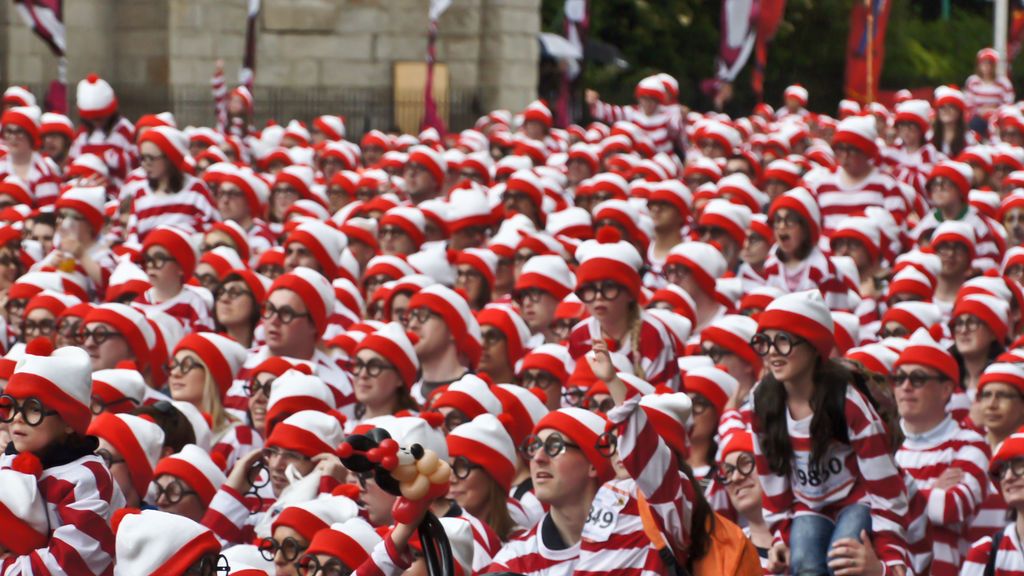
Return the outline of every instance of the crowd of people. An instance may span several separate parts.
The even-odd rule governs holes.
[[[701,574],[1024,574],[1024,116],[1008,80],[995,74],[998,53],[983,49],[964,89],[943,85],[924,97],[901,92],[894,107],[841,101],[835,117],[807,111],[808,90],[793,84],[778,111],[763,103],[742,119],[687,110],[673,78],[661,73],[638,82],[635,105],[614,105],[586,92],[592,124],[556,129],[549,107],[537,100],[518,113],[494,110],[460,133],[393,134],[372,130],[355,141],[339,115],[254,127],[255,100],[247,89],[215,84],[216,127],[181,127],[168,111],[128,120],[111,85],[93,74],[76,85],[78,122],[39,109],[34,94],[16,85],[3,92],[0,220],[0,574],[237,575],[426,574],[429,555],[416,529],[427,510],[441,520],[457,573],[650,575]],[[357,441],[383,432],[418,461],[420,483],[441,482],[441,495],[420,501],[412,516],[396,513],[395,477],[345,467]]]

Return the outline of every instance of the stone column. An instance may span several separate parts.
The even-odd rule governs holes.
[[[503,108],[518,112],[537,96],[539,48],[537,37],[540,31],[540,0],[482,0],[482,48],[480,61],[481,85],[485,96],[484,103],[487,110]]]

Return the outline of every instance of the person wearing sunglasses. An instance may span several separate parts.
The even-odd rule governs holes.
[[[95,453],[103,459],[125,498],[126,506],[138,509],[145,497],[163,448],[164,436],[163,430],[156,424],[140,417],[128,414],[101,414],[93,419],[87,433],[98,438],[99,446]]]
[[[396,322],[392,322],[362,339],[356,348],[355,357],[351,370],[359,420],[363,420],[400,413],[414,413],[420,409],[411,392],[418,376],[419,362],[412,342],[402,326]]]
[[[900,426],[906,438],[895,454],[895,460],[913,484],[912,497],[927,500],[924,523],[914,522],[910,526],[922,525],[923,530],[909,530],[907,538],[912,550],[924,550],[912,556],[915,573],[955,573],[962,562],[959,551],[969,546],[963,534],[985,497],[987,482],[984,472],[988,467],[988,447],[983,437],[972,428],[958,423],[946,409],[955,388],[959,372],[954,357],[934,341],[926,330],[920,328],[912,337],[894,365],[893,387],[900,418]]]
[[[185,283],[194,273],[199,256],[192,238],[181,229],[162,225],[153,229],[146,237],[142,251],[142,263],[151,285],[137,300],[142,306],[164,312],[178,319],[185,325],[199,331],[210,330],[214,327],[210,309],[207,303],[209,296],[203,288],[190,286]]]
[[[357,517],[330,526],[316,532],[298,563],[301,576],[346,576],[352,574],[370,558],[375,547],[382,542],[382,538],[366,520]]]
[[[99,442],[86,434],[92,415],[89,405],[91,382],[90,358],[82,348],[70,347],[54,350],[30,345],[9,379],[0,398],[0,421],[10,432],[10,441],[5,454],[0,455],[0,468],[10,468],[18,453],[31,453],[41,464],[39,478],[41,486],[53,485],[70,486],[73,490],[42,491],[51,522],[48,545],[25,556],[4,558],[6,568],[30,573],[41,562],[57,571],[72,573],[83,563],[92,566],[110,566],[113,536],[109,523],[113,514],[124,502],[119,490],[112,490],[115,481],[103,459],[95,453]],[[68,550],[76,550],[74,558],[68,556]],[[87,516],[75,512],[89,510]]]
[[[149,503],[164,512],[175,514],[200,522],[206,514],[214,497],[225,482],[226,476],[207,451],[194,444],[187,444],[178,452],[160,459],[153,471],[153,481],[146,496]]]
[[[758,318],[758,331],[750,345],[763,359],[768,371],[754,390],[751,421],[761,485],[764,495],[765,519],[776,538],[768,557],[774,570],[786,569],[792,573],[823,573],[827,571],[828,553],[832,543],[843,538],[859,539],[863,530],[870,530],[880,559],[896,571],[906,570],[906,532],[903,521],[908,515],[908,496],[899,471],[891,455],[887,427],[849,370],[829,358],[835,346],[833,319],[820,291],[810,290],[777,297]],[[793,514],[798,510],[815,514]]]
[[[449,495],[465,511],[489,525],[502,542],[506,542],[517,532],[529,527],[525,511],[518,501],[509,497],[516,470],[517,456],[511,437],[497,417],[490,414],[483,414],[470,421],[456,427],[447,436],[448,449],[452,470],[451,487]]]
[[[966,555],[960,574],[967,576],[1010,575],[1024,568],[1024,548],[1021,544],[1021,534],[1024,530],[1024,433],[1015,433],[1007,438],[993,456],[987,470],[992,482],[1005,503],[1006,516],[1002,517],[998,529],[991,531],[973,543]]]
[[[564,339],[552,327],[559,302],[571,293],[575,285],[575,279],[564,258],[553,254],[533,256],[524,264],[515,284],[513,299],[521,312],[523,319],[533,334],[542,336],[545,343],[556,343]],[[534,340],[540,339],[535,335]]]
[[[959,366],[958,391],[966,391],[967,397],[976,396],[976,390],[981,376],[987,366],[994,362],[1004,350],[1009,331],[1009,305],[1001,298],[985,294],[971,294],[957,298],[954,306],[949,326],[954,339],[954,345],[951,351]],[[969,399],[958,393],[954,408],[970,408],[970,416],[974,422],[978,422],[981,417],[978,405],[971,405]],[[955,416],[963,418],[964,412],[960,409]]]
[[[577,359],[590,350],[595,340],[611,340],[644,377],[654,384],[678,388],[679,380],[674,344],[670,335],[662,322],[640,307],[642,257],[633,245],[624,241],[615,229],[606,227],[598,231],[598,239],[584,242],[576,251],[576,258],[580,262],[576,276],[576,295],[583,303],[590,317],[574,326],[569,337],[569,353]]]

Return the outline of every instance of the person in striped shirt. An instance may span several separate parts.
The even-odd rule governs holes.
[[[817,289],[780,296],[758,317],[759,330],[751,342],[756,352],[764,357],[768,373],[754,390],[751,421],[756,464],[762,488],[765,520],[774,535],[769,557],[773,569],[787,569],[793,574],[826,572],[827,554],[834,541],[844,538],[860,539],[862,530],[870,530],[879,558],[895,573],[905,573],[908,565],[905,519],[908,509],[907,494],[891,452],[885,425],[868,397],[855,382],[851,373],[828,359],[835,345],[834,324],[830,313]]]
[[[998,52],[992,48],[982,48],[977,54],[976,68],[975,73],[968,77],[965,83],[965,90],[971,114],[976,120],[972,119],[971,128],[983,134],[987,134],[987,119],[1000,105],[1011,104],[1014,100],[1014,89],[1008,77],[997,75],[997,66],[1000,56]]]
[[[1024,573],[1024,515],[1020,512],[1024,511],[1024,434],[1017,433],[1006,439],[991,461],[988,470],[992,479],[1010,510],[1011,521],[1000,530],[978,540],[971,546],[960,572],[960,576],[1018,576]]]
[[[908,542],[916,574],[955,575],[961,560],[961,551],[969,546],[962,536],[986,496],[989,448],[979,433],[962,425],[947,412],[946,406],[955,389],[960,371],[953,356],[936,343],[925,329],[919,329],[911,337],[895,364],[894,392],[905,439],[894,457],[906,475],[906,482],[913,485]]]

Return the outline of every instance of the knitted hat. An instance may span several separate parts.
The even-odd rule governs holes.
[[[521,192],[527,195],[534,206],[538,207],[542,206],[544,185],[539,176],[530,169],[522,169],[513,173],[506,183],[506,190],[510,192],[516,191]]]
[[[842,219],[828,238],[833,245],[837,239],[855,240],[863,245],[872,260],[876,261],[880,258],[881,244],[881,232],[875,221],[865,217],[850,217]]]
[[[664,266],[681,265],[688,269],[696,282],[708,295],[715,295],[715,282],[724,275],[728,267],[727,261],[719,249],[708,243],[696,241],[679,243],[671,249]]]
[[[187,350],[194,352],[204,364],[218,387],[222,399],[226,394],[238,372],[244,363],[247,355],[247,350],[241,344],[229,337],[209,332],[188,334],[175,347],[173,356],[180,351]]]
[[[80,304],[81,300],[77,296],[48,290],[43,290],[31,298],[26,305],[23,314],[23,318],[27,318],[31,312],[37,309],[43,309],[48,311],[56,318],[67,308]]]
[[[956,188],[962,200],[966,200],[971,189],[973,178],[973,169],[968,163],[946,160],[936,164],[928,176],[927,180],[929,183],[933,180],[940,177],[950,180]]]
[[[930,128],[931,105],[926,100],[914,99],[897,104],[896,109],[896,115],[894,120],[896,124],[907,122],[917,125],[923,134],[927,133]]]
[[[0,125],[5,126],[12,125],[20,128],[25,131],[30,138],[34,149],[37,149],[41,144],[40,121],[42,112],[37,106],[16,106],[4,111],[0,119]]]
[[[748,207],[753,212],[760,212],[768,201],[768,196],[756,187],[747,175],[742,173],[735,173],[724,177],[718,181],[718,193],[720,197],[729,199],[734,203],[741,204]]]
[[[991,330],[999,342],[1005,342],[1009,328],[1009,306],[1005,300],[984,294],[971,294],[958,298],[954,306],[951,318],[955,319],[961,315],[968,314],[975,316]]]
[[[823,358],[827,358],[835,344],[833,318],[818,289],[808,291],[793,293],[778,297],[762,312],[758,319],[758,331],[777,330],[788,332],[809,341]]]
[[[804,219],[808,226],[811,244],[816,246],[821,230],[821,215],[819,206],[813,196],[804,188],[794,188],[779,196],[772,202],[769,212],[769,219],[773,219],[777,211],[784,208],[794,212]]]
[[[213,268],[214,274],[219,282],[223,282],[228,273],[233,270],[245,268],[245,264],[235,249],[228,246],[218,246],[204,253],[198,263],[205,264]]]
[[[868,370],[875,373],[883,375],[888,375],[892,373],[893,367],[899,356],[897,352],[881,344],[871,344],[864,346],[850,349],[846,353],[845,358],[861,363]]]
[[[116,414],[104,413],[95,417],[89,426],[86,434],[104,439],[120,453],[129,469],[132,485],[140,498],[145,496],[149,485],[153,478],[153,470],[159,460],[165,437],[164,432],[159,425],[148,419],[128,414]]]
[[[988,365],[978,381],[977,392],[979,395],[987,384],[994,383],[1009,385],[1024,394],[1024,368],[1020,364],[1016,364],[1003,362],[998,362]]]
[[[692,407],[692,399],[684,392],[658,394],[654,393],[644,394],[641,398],[639,404],[645,415],[663,441],[678,455],[684,458],[689,455],[688,427],[691,421]]]
[[[431,174],[435,181],[440,187],[445,181],[448,167],[443,155],[435,149],[425,146],[418,145],[410,148],[409,153],[408,163],[421,165]]]
[[[544,403],[537,394],[518,385],[512,384],[498,384],[490,389],[501,401],[503,413],[507,415],[500,418],[501,422],[506,428],[515,446],[519,446],[531,432],[535,426],[549,411]]]
[[[955,220],[948,220],[941,223],[935,230],[932,236],[930,245],[934,249],[942,243],[947,242],[958,243],[967,247],[971,259],[975,258],[976,240],[974,231],[971,225],[963,221]]]
[[[267,372],[277,375],[272,384],[267,403],[266,410],[264,435],[267,436],[273,429],[275,424],[300,411],[310,410],[328,413],[337,407],[333,389],[318,377],[306,373],[307,367],[303,365],[292,367],[290,363],[277,357],[271,357],[252,370],[253,377],[262,372]],[[271,362],[273,358],[280,362]]]
[[[541,100],[535,100],[528,105],[523,112],[523,122],[533,121],[537,121],[549,128],[553,125],[553,117],[551,111],[545,102]]]
[[[18,399],[34,397],[39,399],[47,409],[55,410],[64,422],[80,434],[85,434],[92,416],[90,408],[91,400],[91,359],[84,349],[76,347],[64,347],[44,356],[27,353],[16,365],[3,392]]]
[[[287,506],[273,522],[271,532],[276,531],[277,527],[286,526],[292,528],[308,541],[313,539],[316,533],[327,528],[332,524],[344,522],[356,518],[359,513],[359,507],[353,500],[344,496],[331,496]]]
[[[834,147],[838,144],[847,144],[860,150],[870,158],[874,158],[878,153],[876,124],[873,116],[852,116],[841,121],[833,137],[832,146]]]
[[[614,472],[609,457],[602,454],[598,447],[607,443],[603,436],[611,431],[611,424],[607,419],[600,415],[581,408],[570,407],[557,410],[549,413],[536,424],[533,431],[534,434],[546,429],[556,430],[573,443],[579,446],[581,451],[598,472],[598,482],[603,483],[614,477]]]
[[[170,226],[160,225],[147,234],[141,251],[144,255],[152,246],[161,246],[169,253],[179,265],[185,278],[190,278],[193,273],[199,256],[194,239],[187,233],[181,229]]]
[[[753,437],[747,430],[734,430],[723,439],[723,443],[719,451],[717,458],[718,462],[724,462],[728,455],[737,452],[742,452],[753,453]]]
[[[165,457],[158,462],[153,472],[153,478],[158,478],[163,475],[171,475],[187,483],[190,488],[195,491],[204,505],[208,505],[220,487],[226,480],[225,474],[215,462],[207,451],[194,444],[186,444],[178,453]]]
[[[139,139],[139,147],[145,142],[150,142],[154,144],[161,150],[168,160],[172,164],[181,172],[191,172],[189,148],[189,139],[183,132],[171,127],[159,126],[147,130]]]
[[[1002,463],[1019,458],[1024,457],[1024,433],[1017,432],[1003,441],[999,448],[993,456],[990,462],[988,470],[991,475],[998,472]],[[1000,481],[996,481],[997,488]]]
[[[472,374],[467,374],[450,385],[436,397],[432,405],[435,410],[444,407],[456,409],[463,413],[466,417],[471,419],[485,413],[496,415],[501,414],[502,406],[500,401],[491,390],[489,384],[480,378]]]
[[[572,291],[576,284],[576,279],[570,270],[563,257],[555,255],[538,255],[530,258],[523,266],[519,277],[516,281],[515,291],[524,291],[530,289],[540,289],[560,300]]]
[[[2,101],[4,105],[23,106],[37,106],[37,101],[33,93],[26,87],[16,86],[10,86],[3,92]]]
[[[140,370],[145,370],[149,364],[151,351],[156,343],[156,336],[151,326],[145,321],[145,317],[140,311],[127,305],[115,303],[107,303],[93,307],[83,321],[85,325],[96,322],[106,323],[122,334],[129,347]]]
[[[515,473],[517,460],[517,453],[511,437],[497,417],[491,414],[484,413],[450,431],[447,438],[449,457],[453,459],[461,456],[480,466],[506,491],[510,490]]]
[[[735,354],[753,368],[756,373],[760,371],[762,366],[762,358],[755,353],[750,345],[750,340],[758,332],[758,322],[751,318],[743,315],[730,314],[720,317],[702,330],[700,334],[701,344],[707,342],[726,349]]]
[[[546,371],[553,376],[560,382],[565,382],[575,369],[576,362],[570,355],[566,346],[560,344],[546,343],[535,348],[526,354],[517,368],[517,373],[521,375],[528,370],[537,369]]]
[[[912,333],[921,328],[928,329],[941,321],[942,315],[941,310],[934,304],[926,302],[907,301],[893,304],[884,314],[881,321],[882,327],[891,322],[898,323],[907,329],[908,333]]]
[[[332,453],[344,439],[341,423],[336,415],[310,410],[303,410],[289,416],[275,426],[266,441],[266,446],[275,446],[300,453],[311,458],[322,453]]]
[[[808,92],[806,88],[799,84],[794,84],[787,87],[784,92],[784,99],[794,99],[802,106],[806,105],[808,101]]]
[[[313,124],[314,128],[320,130],[328,140],[336,141],[345,139],[346,133],[346,129],[343,117],[334,115],[321,115],[314,119]]]
[[[687,372],[683,380],[683,389],[687,392],[699,393],[707,399],[716,410],[716,414],[721,415],[730,398],[735,394],[739,386],[738,381],[727,372],[717,367],[698,367]]]
[[[860,341],[860,319],[852,313],[839,311],[832,311],[834,327],[835,345],[837,353],[843,355],[850,349],[859,345]]]
[[[73,187],[66,190],[57,198],[55,206],[56,210],[66,209],[75,211],[81,214],[90,225],[94,233],[98,233],[104,227],[104,207],[106,200],[106,191],[104,187],[97,186],[95,187]]]
[[[479,272],[488,287],[493,287],[495,283],[495,276],[498,264],[498,255],[488,248],[468,248],[459,252],[456,257],[455,263],[458,265],[467,265]]]
[[[36,202],[35,196],[29,185],[22,179],[12,174],[0,177],[0,195],[6,195],[11,197],[17,204],[26,206],[30,209],[35,206]]]
[[[76,103],[80,117],[91,120],[109,116],[118,110],[118,101],[110,84],[95,74],[90,74],[79,82],[76,89]]]
[[[320,273],[310,268],[300,266],[289,272],[278,277],[271,286],[268,295],[278,290],[290,290],[296,293],[305,304],[319,336],[326,331],[328,316],[333,312],[336,301],[333,289],[329,281]]]
[[[624,285],[635,300],[640,301],[641,278],[639,272],[644,260],[635,247],[631,244],[620,239],[619,234],[612,228],[603,228],[598,234],[598,239],[584,242],[576,251],[575,258],[580,264],[577,270],[577,289],[589,283],[610,280]]]
[[[384,275],[393,280],[398,280],[406,276],[415,274],[416,272],[402,257],[393,255],[377,255],[370,259],[363,274],[363,281],[378,275]]]
[[[425,242],[426,217],[420,209],[414,207],[400,206],[388,210],[383,216],[380,221],[380,227],[394,226],[405,232],[413,242],[417,249]]]
[[[208,528],[184,516],[153,510],[145,510],[138,513],[127,513],[113,521],[115,533],[115,559],[114,576],[185,574],[187,570],[204,556],[219,554],[221,545],[214,533]]]
[[[392,322],[365,337],[356,348],[356,353],[364,349],[373,351],[394,365],[403,382],[407,388],[411,388],[416,381],[419,368],[419,361],[412,342],[402,325],[396,322]]]
[[[297,243],[307,248],[316,260],[324,276],[330,280],[338,276],[338,267],[342,251],[347,247],[347,238],[335,228],[322,222],[314,221],[305,221],[293,230],[288,236],[284,244],[285,248],[292,243]]]
[[[745,241],[747,232],[753,214],[747,206],[733,203],[723,199],[713,199],[706,204],[698,221],[698,228],[707,226],[723,228],[740,247]]]
[[[628,240],[646,247],[650,239],[650,235],[641,228],[640,217],[635,207],[628,200],[610,199],[602,202],[593,208],[593,219],[596,224],[607,219],[616,223],[626,230],[629,236]]]
[[[45,499],[39,489],[38,483],[42,470],[42,465],[34,454],[26,452],[15,457],[8,468],[0,470],[0,482],[5,487],[0,493],[0,523],[5,527],[0,533],[0,546],[16,555],[27,555],[36,549],[46,547],[49,541],[50,525]]]
[[[676,208],[683,219],[688,219],[692,211],[693,197],[689,189],[680,180],[665,180],[654,185],[647,200],[648,204],[659,202],[667,203]]]
[[[468,358],[471,367],[475,367],[479,361],[482,348],[482,343],[479,325],[464,297],[450,288],[436,284],[422,289],[411,298],[408,305],[409,310],[421,307],[428,309],[441,317],[454,338],[458,350]]]
[[[928,276],[919,269],[913,266],[908,266],[897,272],[890,283],[886,298],[891,299],[894,295],[902,293],[908,293],[918,296],[922,301],[930,302],[934,291],[934,283]]]
[[[329,528],[318,531],[313,537],[304,553],[309,555],[320,554],[330,556],[338,559],[347,567],[359,568],[369,558],[377,544],[382,541],[381,535],[364,519],[357,517],[338,523],[334,523]]]
[[[531,331],[525,321],[516,309],[509,305],[501,304],[489,304],[477,314],[476,318],[481,327],[488,325],[498,329],[505,335],[509,363],[512,367],[524,356],[531,335]]]
[[[92,373],[92,396],[97,398],[106,405],[105,412],[115,414],[129,412],[142,404],[145,398],[147,385],[142,375],[137,369],[124,367],[101,370]]]
[[[959,382],[960,376],[959,368],[955,359],[946,349],[937,343],[927,329],[918,329],[909,338],[907,347],[903,349],[893,366],[893,371],[905,364],[913,364],[922,365],[934,369],[954,382]]]

